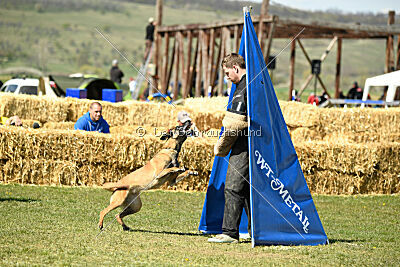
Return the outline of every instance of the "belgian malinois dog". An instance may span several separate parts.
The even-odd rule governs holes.
[[[103,221],[106,214],[114,209],[118,207],[122,207],[123,211],[116,216],[117,221],[123,228],[123,230],[131,230],[122,220],[125,216],[139,212],[142,206],[140,195],[143,190],[155,189],[160,187],[165,183],[172,185],[191,175],[198,175],[197,171],[186,170],[183,168],[179,168],[177,159],[182,146],[187,137],[190,125],[184,125],[178,126],[171,130],[160,139],[168,139],[163,147],[147,164],[124,177],[117,182],[104,183],[103,188],[113,192],[110,201],[110,205],[100,212],[100,217],[98,225],[101,231],[103,227]]]

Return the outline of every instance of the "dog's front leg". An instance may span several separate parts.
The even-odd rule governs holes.
[[[198,176],[198,172],[197,171],[187,170],[186,171],[180,174],[172,181],[171,182],[169,185],[169,186],[173,186],[180,181],[191,175],[193,175]]]

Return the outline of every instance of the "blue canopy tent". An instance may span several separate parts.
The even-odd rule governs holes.
[[[323,228],[299,163],[297,155],[289,135],[258,41],[249,12],[245,7],[244,12],[244,25],[239,52],[246,60],[249,131],[248,140],[249,144],[250,188],[250,198],[252,246],[261,245],[312,245],[327,244],[328,240]],[[226,158],[215,157],[212,171],[200,223],[199,230],[206,233],[221,233],[224,204],[224,198],[223,191],[229,159],[229,154]],[[243,213],[240,232],[247,231],[245,213]],[[230,93],[229,104],[233,94]]]

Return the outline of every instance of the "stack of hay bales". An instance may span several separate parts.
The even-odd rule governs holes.
[[[184,105],[171,106],[165,103],[146,103],[135,101],[128,101],[116,104],[103,102],[103,116],[111,124],[111,135],[84,132],[70,131],[78,117],[86,113],[92,101],[75,99],[52,99],[41,97],[0,94],[0,116],[19,115],[29,126],[33,120],[40,121],[42,127],[37,130],[7,127],[0,127],[0,155],[1,181],[46,184],[91,185],[100,185],[106,181],[114,181],[145,164],[162,146],[159,136],[169,128],[175,126],[177,113],[182,110],[188,111],[200,130],[211,129],[205,138],[189,138],[183,146],[180,157],[181,164],[200,173],[200,177],[193,177],[179,184],[178,188],[188,190],[206,190],[213,161],[213,146],[217,139],[228,98],[201,98],[185,100]],[[280,101],[280,105],[310,190],[314,193],[343,194],[368,193],[400,193],[400,180],[398,175],[400,166],[400,145],[397,130],[400,126],[400,108],[380,109],[323,109],[301,103]]]
[[[164,142],[157,137],[151,134],[140,136],[128,134],[102,134],[94,132],[75,131],[48,129],[32,129],[20,127],[12,127],[0,126],[0,166],[2,170],[0,178],[4,182],[13,182],[33,184],[72,185],[100,185],[108,181],[116,181],[142,166],[148,161],[161,149]],[[199,142],[190,137],[184,145],[180,157],[181,166],[198,171],[201,176],[178,184],[173,188],[189,190],[200,190],[206,188],[212,162],[199,160],[198,159],[210,158],[213,150],[213,144],[208,140],[204,139]]]

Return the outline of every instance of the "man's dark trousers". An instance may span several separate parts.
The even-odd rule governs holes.
[[[223,234],[229,235],[231,238],[239,239],[239,226],[243,209],[244,207],[248,218],[248,230],[251,226],[250,205],[249,165],[248,137],[246,136],[239,136],[233,147],[229,161],[229,165],[226,177],[224,193],[225,199],[224,213],[222,229]]]

